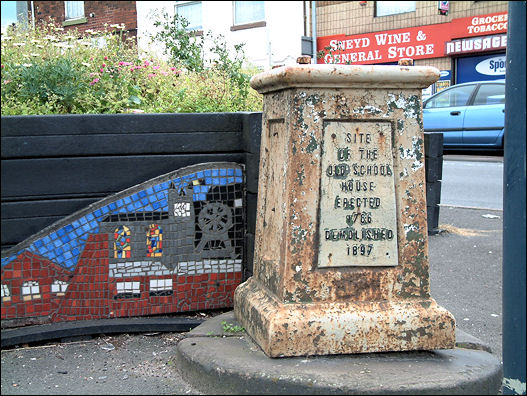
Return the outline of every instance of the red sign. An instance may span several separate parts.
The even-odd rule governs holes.
[[[449,38],[457,38],[477,36],[486,35],[490,35],[507,32],[508,18],[507,12],[500,12],[502,13],[497,13],[478,16],[455,19],[447,26]]]
[[[484,35],[506,32],[507,26],[507,12],[473,17],[455,19],[449,23],[437,24],[355,35],[336,35],[317,38],[317,48],[323,52],[322,58],[318,58],[317,63],[348,64],[373,64],[395,62],[402,58],[424,59],[441,57],[445,56],[445,43],[457,37],[466,37]]]

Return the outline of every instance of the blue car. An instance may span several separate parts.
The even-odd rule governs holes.
[[[423,102],[423,123],[425,132],[442,132],[444,140],[444,150],[451,149],[503,150],[504,134],[505,88],[505,80],[493,80],[491,81],[477,81],[454,85],[431,96]]]

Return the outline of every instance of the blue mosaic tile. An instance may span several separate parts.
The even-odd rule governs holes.
[[[240,177],[236,177],[236,183],[242,183],[243,181],[244,180]]]
[[[213,169],[211,173],[212,176],[217,176],[219,175],[219,171],[217,169]]]
[[[70,237],[67,235],[63,235],[65,236],[61,237],[61,241],[64,243],[66,243],[70,241]]]
[[[72,225],[66,225],[64,228],[66,232],[70,233],[73,229],[74,229]]]
[[[109,210],[111,211],[116,210],[118,206],[116,202],[113,202],[108,205]],[[120,199],[118,202],[122,202]]]
[[[202,171],[201,172],[197,172],[197,174],[196,172],[197,178],[202,178],[204,176],[204,172]]]
[[[38,248],[43,246],[43,244],[42,240],[38,240],[36,241],[35,241],[34,245],[37,249]]]
[[[97,218],[101,217],[103,213],[102,212],[100,209],[98,209],[93,212],[93,213],[95,216]]]
[[[198,193],[199,199],[200,200],[205,200],[207,199],[206,194],[202,193],[200,193],[199,195]]]
[[[87,223],[87,221],[86,217],[81,217],[79,220],[79,221],[81,225],[81,226]]]
[[[58,230],[57,233],[59,237],[61,237],[65,235],[65,230],[62,228]]]
[[[220,176],[226,176],[227,174],[227,170],[225,169],[220,169],[220,173],[219,171]]]
[[[129,204],[132,203],[132,200],[130,196],[126,196],[123,200],[123,201],[125,204]]]
[[[148,205],[149,203],[149,202],[148,198],[145,197],[141,199],[140,202],[144,205]]]
[[[238,176],[242,176],[242,170],[238,168],[236,169],[235,170],[235,175]]]

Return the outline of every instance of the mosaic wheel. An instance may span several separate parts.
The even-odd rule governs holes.
[[[203,207],[198,216],[198,225],[203,232],[207,234],[222,234],[228,231],[233,224],[232,213],[231,209],[227,205],[216,202],[214,203],[209,203]]]

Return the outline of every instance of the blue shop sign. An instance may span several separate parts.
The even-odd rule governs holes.
[[[459,58],[456,61],[456,84],[473,81],[488,80],[504,79],[506,70],[506,53],[496,54],[480,56],[475,56]]]

